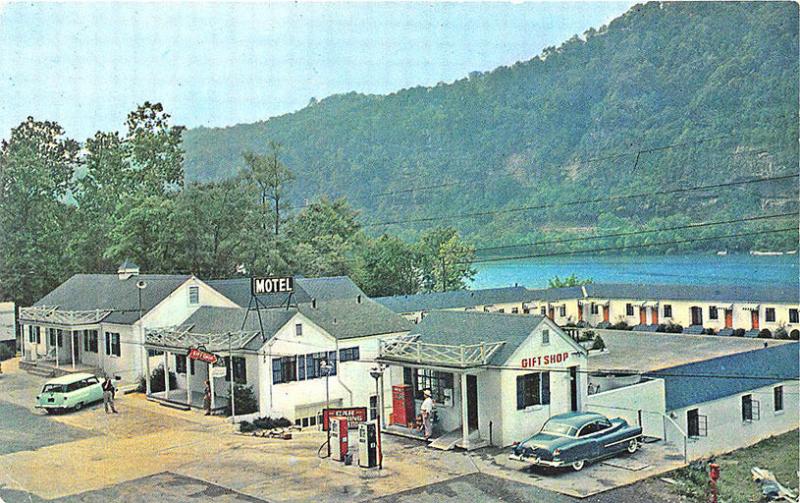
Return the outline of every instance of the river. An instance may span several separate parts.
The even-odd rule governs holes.
[[[799,287],[798,272],[798,255],[768,256],[754,256],[747,254],[720,256],[713,254],[694,254],[688,255],[645,256],[608,256],[592,257],[582,256],[476,263],[477,274],[470,288],[476,289],[508,286],[516,283],[531,288],[547,287],[548,280],[557,275],[563,278],[574,273],[580,278],[590,278],[597,283],[699,284],[762,286],[774,284]]]

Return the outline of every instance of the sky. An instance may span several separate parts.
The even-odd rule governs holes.
[[[335,93],[351,92],[386,94],[409,87],[455,81],[473,71],[484,71],[534,57],[545,47],[559,44],[591,27],[597,28],[625,12],[634,2],[564,3],[29,3],[0,3],[0,138],[9,138],[11,129],[29,116],[62,124],[69,136],[82,141],[99,130],[121,130],[127,113],[146,100],[162,102],[176,125],[217,127],[253,122],[300,109],[313,97],[320,99]]]

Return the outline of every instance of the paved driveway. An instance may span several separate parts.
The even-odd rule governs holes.
[[[0,400],[0,456],[21,451],[29,451],[57,444],[79,440],[91,437],[94,433],[81,429],[68,426],[49,417],[40,412],[33,412],[29,409],[9,402]]]

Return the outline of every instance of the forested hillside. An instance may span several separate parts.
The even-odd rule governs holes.
[[[270,139],[283,144],[285,164],[296,174],[290,190],[294,205],[321,195],[347,196],[369,231],[411,237],[430,226],[447,222],[482,247],[545,240],[561,240],[609,233],[625,235],[598,241],[557,243],[558,248],[612,247],[634,251],[701,249],[796,248],[797,232],[754,234],[718,242],[714,236],[797,226],[797,178],[666,194],[659,192],[798,173],[798,8],[796,3],[696,3],[640,4],[602,28],[586,31],[530,60],[484,73],[474,73],[454,83],[408,89],[386,96],[346,94],[313,101],[303,110],[258,123],[218,129],[197,128],[184,133],[187,180],[208,180],[230,177],[244,166],[242,151],[266,152]],[[692,222],[729,220],[792,212],[795,216],[637,235],[640,229],[673,229]],[[529,249],[497,250],[508,254],[549,252],[556,244]],[[684,241],[655,249],[638,249],[643,242]],[[644,194],[633,198],[617,199],[624,194]],[[393,225],[373,225],[388,221],[403,221]],[[481,216],[459,217],[479,211]]]

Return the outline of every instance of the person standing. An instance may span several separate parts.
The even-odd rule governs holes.
[[[211,396],[212,391],[211,390],[210,381],[206,379],[205,384],[203,399],[204,407],[206,416],[211,415],[211,400],[212,394]]]
[[[110,413],[109,412],[109,407],[114,414],[118,413],[115,407],[114,401],[115,397],[115,388],[110,378],[107,375],[102,385],[103,395],[103,401],[106,414]]]
[[[429,440],[432,434],[432,421],[433,417],[434,403],[431,397],[431,390],[428,389],[423,390],[424,399],[420,409],[422,417],[424,433],[424,440]]]

